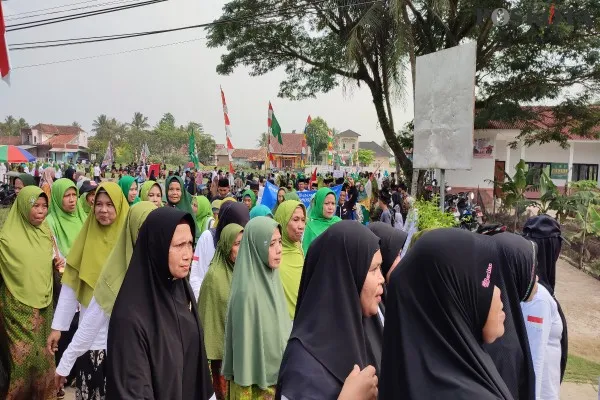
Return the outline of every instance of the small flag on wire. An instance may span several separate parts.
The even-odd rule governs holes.
[[[0,77],[6,82],[10,85],[10,62],[9,58],[8,47],[5,36],[6,32],[5,27],[4,16],[2,8],[2,1],[0,0]]]

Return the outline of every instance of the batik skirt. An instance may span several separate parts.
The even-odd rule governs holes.
[[[7,400],[16,399],[27,399],[54,400],[58,397],[54,381],[55,366],[54,355],[48,352],[46,348],[47,339],[51,331],[51,326],[53,315],[53,308],[52,303],[44,309],[35,309],[20,302],[12,295],[5,285],[0,285],[0,317],[3,317],[9,340],[12,363],[11,377]]]
[[[105,370],[106,350],[89,350],[77,359],[76,366],[77,370],[76,383],[76,400],[104,400],[106,395],[106,377]]]
[[[256,385],[248,386],[244,387],[239,385],[232,381],[227,381],[228,387],[226,398],[228,400],[272,400],[275,398],[276,386],[273,386],[266,389],[262,389]]]

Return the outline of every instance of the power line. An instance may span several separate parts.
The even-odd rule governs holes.
[[[99,1],[100,0],[87,0],[87,1],[72,3],[52,7],[48,8],[29,11],[6,15],[6,17],[11,17],[21,15],[34,13],[44,11],[67,7],[75,5],[84,4],[86,4]]]
[[[99,15],[121,11],[129,9],[151,5],[167,1],[169,0],[149,0],[144,2],[98,10],[77,14],[34,21],[6,26],[6,32],[21,30],[52,24]]]
[[[124,3],[131,3],[139,0],[116,0],[106,3],[100,3],[98,4],[79,7],[62,10],[43,13],[25,16],[6,17],[4,21],[12,21],[16,20],[27,19],[47,15],[64,13],[66,12],[80,10],[84,9],[95,8],[103,6]],[[62,17],[67,17],[66,15]],[[93,1],[99,1],[95,0]]]

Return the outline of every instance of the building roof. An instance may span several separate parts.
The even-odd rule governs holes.
[[[521,120],[513,121],[497,121],[491,120],[487,121],[485,128],[490,129],[521,130],[531,127],[541,129],[551,129],[557,126],[557,122],[552,107],[544,106],[530,106],[526,107],[521,107],[525,110],[532,112],[538,116],[538,120],[525,121]],[[561,133],[568,136],[570,140],[598,140],[599,138],[590,137],[588,136],[584,137],[570,133],[568,127],[563,127]],[[590,130],[597,135],[600,135],[600,126],[596,126]]]
[[[39,144],[42,145],[47,145],[53,147],[67,147],[67,145],[74,145],[70,143],[78,138],[79,134],[78,133],[74,134],[56,135]]]
[[[359,150],[361,149],[370,150],[374,152],[375,153],[375,157],[392,157],[392,154],[391,154],[385,149],[374,141],[370,141],[372,142],[359,142]]]
[[[346,130],[342,132],[341,132],[337,135],[338,137],[355,138],[360,137],[361,135],[351,130]]]
[[[44,134],[59,135],[77,135],[81,132],[85,132],[81,128],[72,126],[68,126],[47,124],[40,123],[30,128],[39,131]]]
[[[303,133],[282,133],[282,140],[283,144],[279,144],[277,140],[271,137],[271,144],[273,148],[273,154],[302,155],[302,144],[304,136]]]
[[[0,136],[0,145],[11,145],[16,146],[21,144],[21,137],[19,136]]]
[[[237,159],[243,159],[251,162],[266,161],[266,148],[259,148],[257,149],[234,149],[232,154],[232,158]]]
[[[228,154],[226,147],[224,144],[216,144],[215,149],[215,155],[218,156],[227,156]],[[186,150],[187,152],[187,148],[186,146]]]

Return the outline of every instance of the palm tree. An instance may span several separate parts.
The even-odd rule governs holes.
[[[96,120],[94,120],[92,124],[94,128],[91,130],[96,133],[97,133],[101,130],[107,127],[109,123],[108,117],[104,114],[100,114]]]
[[[151,126],[148,122],[148,117],[144,116],[143,114],[139,112],[135,112],[133,118],[132,122],[129,125],[134,128],[140,130],[145,130]]]
[[[257,148],[266,148],[268,145],[268,134],[265,132],[262,132],[257,140]]]
[[[72,124],[72,126],[77,128],[81,128],[81,124],[80,124],[76,121],[75,120]]]

